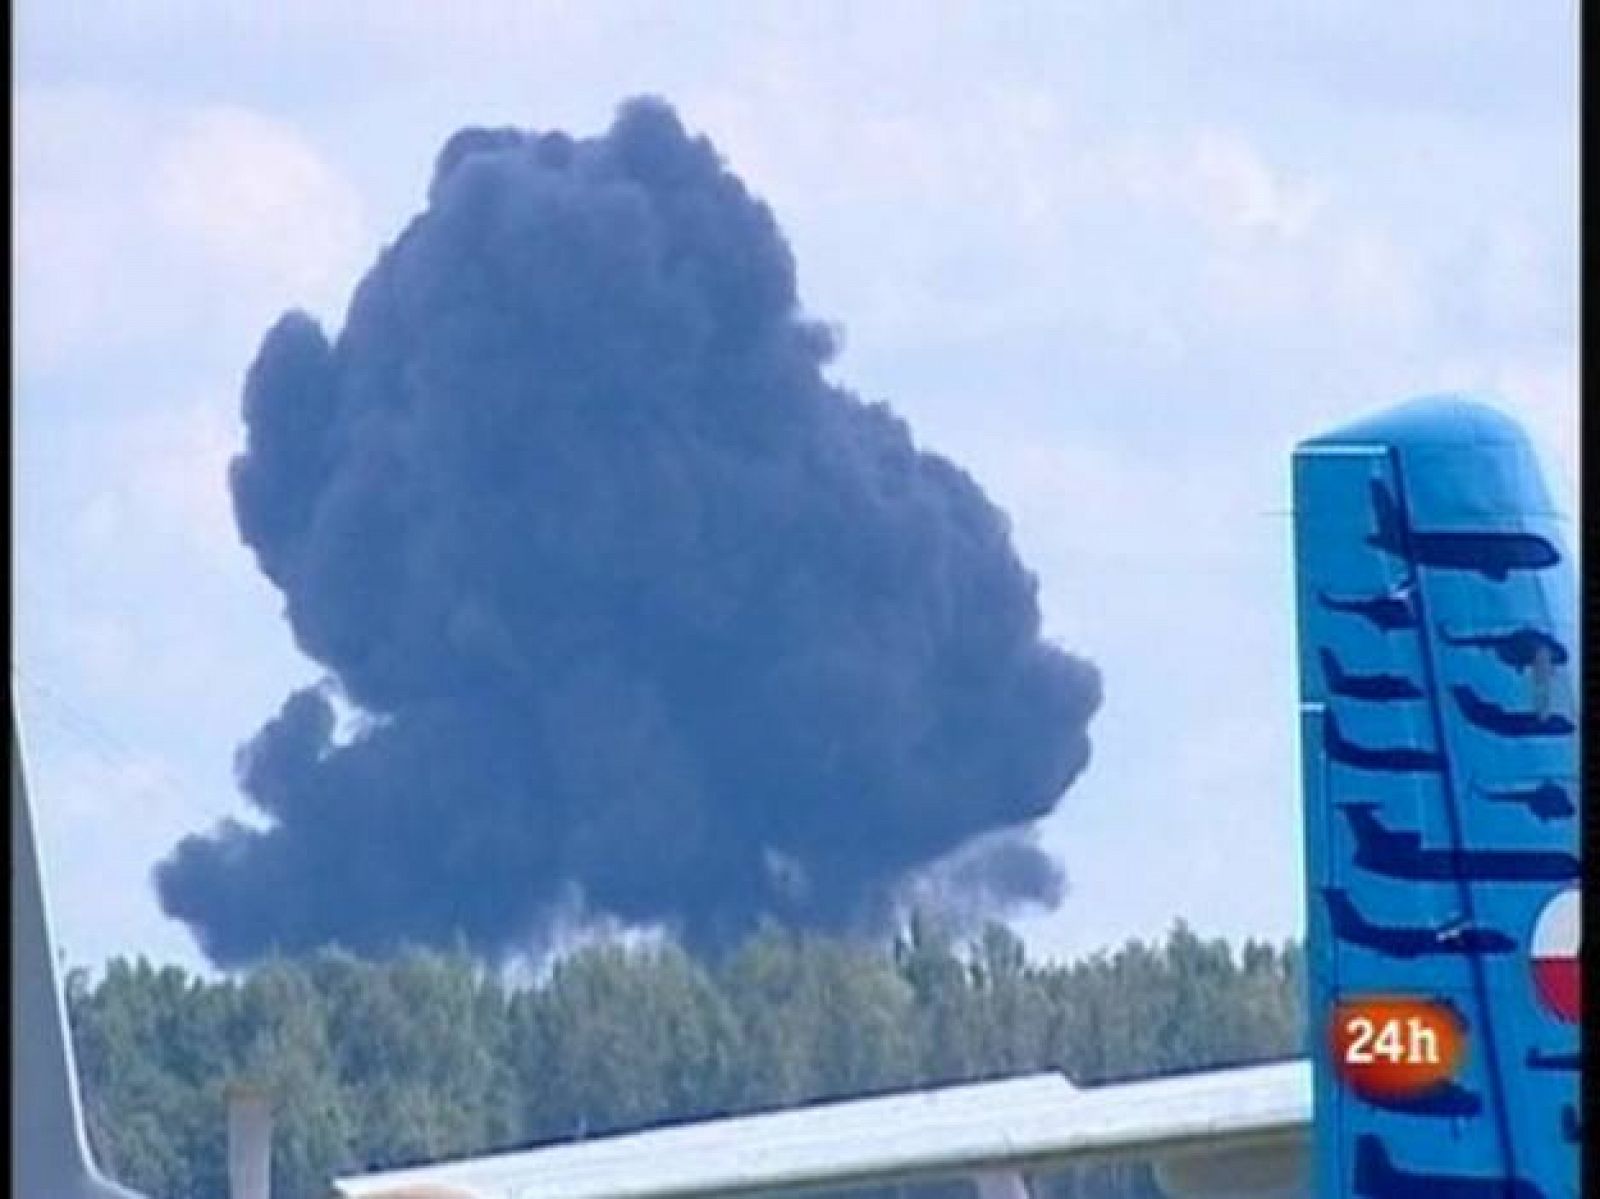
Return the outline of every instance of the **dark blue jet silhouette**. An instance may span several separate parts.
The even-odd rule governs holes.
[[[1328,610],[1361,617],[1384,633],[1416,627],[1416,617],[1408,597],[1410,589],[1398,588],[1394,590],[1363,596],[1338,597],[1322,590],[1318,594],[1319,602]]]
[[[1539,629],[1526,626],[1500,633],[1452,634],[1446,627],[1440,626],[1438,631],[1441,641],[1453,647],[1482,649],[1491,652],[1506,665],[1518,671],[1531,667],[1543,653],[1551,665],[1563,665],[1569,660],[1569,651],[1556,637]]]
[[[1465,718],[1472,724],[1502,737],[1564,736],[1572,733],[1576,727],[1568,717],[1558,714],[1546,714],[1535,711],[1520,711],[1504,708],[1480,696],[1470,687],[1458,684],[1452,686],[1450,690]]]
[[[1534,534],[1492,531],[1421,531],[1407,528],[1401,510],[1386,486],[1380,480],[1372,480],[1371,489],[1377,528],[1366,540],[1367,545],[1411,563],[1435,568],[1473,571],[1495,581],[1505,581],[1513,570],[1540,570],[1559,562],[1559,552],[1547,539]]]
[[[1322,888],[1331,923],[1338,939],[1369,948],[1391,957],[1412,958],[1430,955],[1476,955],[1507,952],[1517,947],[1514,939],[1500,931],[1469,924],[1443,928],[1381,925],[1371,922],[1359,910],[1343,888]]]
[[[1329,692],[1335,695],[1370,702],[1387,702],[1422,698],[1423,692],[1415,683],[1402,675],[1386,673],[1347,673],[1331,649],[1324,647],[1319,649],[1319,655]]]
[[[1491,802],[1522,804],[1534,816],[1541,821],[1570,818],[1576,814],[1576,807],[1566,788],[1555,781],[1546,781],[1532,786],[1494,789],[1479,788],[1480,792]]]
[[[1350,741],[1344,735],[1331,707],[1324,709],[1324,749],[1331,759],[1357,768],[1374,771],[1408,773],[1437,771],[1442,768],[1442,755],[1436,751],[1407,746],[1389,747],[1372,747]]]
[[[1579,858],[1562,850],[1424,849],[1419,832],[1391,830],[1377,818],[1378,803],[1363,801],[1338,804],[1346,816],[1357,842],[1354,860],[1358,867],[1394,878],[1433,881],[1565,881],[1579,876]]]

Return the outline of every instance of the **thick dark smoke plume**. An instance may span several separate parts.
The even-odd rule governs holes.
[[[727,943],[764,915],[824,930],[877,928],[902,886],[976,838],[999,847],[955,872],[996,906],[1057,900],[1061,875],[1026,836],[1085,766],[1100,683],[1093,667],[1041,641],[1034,580],[1014,555],[1005,518],[956,465],[917,448],[900,419],[825,380],[831,337],[798,312],[793,257],[770,212],[661,101],[630,102],[603,137],[472,128],[452,137],[438,158],[426,208],[364,278],[335,340],[304,314],[286,314],[266,336],[244,386],[247,443],[230,476],[239,530],[284,599],[296,642],[331,673],[325,687],[295,692],[239,756],[239,779],[266,826],[231,824],[183,841],[156,873],[161,900],[221,965],[332,942],[366,952],[462,937],[492,957],[538,948],[563,910],[669,927],[701,949]],[[331,690],[362,714],[354,735],[337,732]]]

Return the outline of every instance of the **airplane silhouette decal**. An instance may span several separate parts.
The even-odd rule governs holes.
[[[1422,690],[1410,679],[1402,675],[1387,673],[1355,674],[1347,672],[1331,649],[1321,648],[1319,654],[1329,692],[1335,695],[1370,702],[1384,702],[1419,699],[1423,696]]]
[[[1353,741],[1344,735],[1331,706],[1324,710],[1324,739],[1328,756],[1337,761],[1363,770],[1396,773],[1436,772],[1442,769],[1443,757],[1438,751],[1409,746],[1368,746]]]
[[[1453,634],[1445,627],[1439,629],[1440,640],[1447,646],[1482,649],[1490,652],[1507,666],[1519,671],[1526,670],[1543,656],[1553,665],[1563,665],[1568,662],[1569,654],[1565,646],[1554,636],[1537,628],[1522,626],[1506,632],[1477,634]]]
[[[1554,781],[1548,780],[1527,786],[1491,789],[1479,787],[1478,792],[1490,802],[1521,805],[1540,821],[1568,819],[1576,815],[1576,807],[1566,787]]]
[[[1523,712],[1506,709],[1479,696],[1471,687],[1459,684],[1451,687],[1451,692],[1466,719],[1476,726],[1503,737],[1566,736],[1575,730],[1573,722],[1565,716],[1545,714],[1537,711]]]
[[[1345,889],[1328,887],[1323,892],[1334,932],[1342,940],[1393,957],[1414,958],[1431,954],[1478,954],[1510,952],[1518,943],[1501,931],[1458,922],[1426,927],[1376,924],[1370,921],[1362,914]]]
[[[1447,848],[1443,849],[1424,849],[1419,832],[1390,830],[1377,815],[1380,804],[1355,801],[1338,805],[1348,819],[1358,845],[1353,860],[1361,868],[1391,877],[1411,880],[1524,882],[1569,880],[1578,877],[1581,867],[1577,856],[1566,851]]]
[[[1371,496],[1378,528],[1367,538],[1367,545],[1418,566],[1476,572],[1494,581],[1505,581],[1513,571],[1543,570],[1560,562],[1560,554],[1548,540],[1535,534],[1482,531],[1419,531],[1409,527],[1395,498],[1380,480],[1371,482]]]
[[[1404,587],[1371,595],[1338,597],[1325,591],[1319,592],[1319,603],[1329,611],[1360,616],[1381,632],[1391,632],[1416,628],[1415,613],[1408,598],[1409,590]]]

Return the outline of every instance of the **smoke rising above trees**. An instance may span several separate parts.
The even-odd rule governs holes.
[[[471,128],[451,137],[438,158],[426,208],[364,276],[336,336],[295,312],[269,330],[244,383],[246,443],[229,476],[239,532],[283,600],[296,645],[328,671],[325,683],[292,694],[239,755],[239,780],[264,827],[233,822],[185,839],[156,871],[161,900],[220,965],[332,943],[365,952],[465,940],[490,958],[536,950],[571,916],[667,927],[697,950],[733,944],[765,917],[827,932],[880,929],[905,887],[952,859],[951,884],[988,911],[1058,901],[1062,875],[1029,834],[1086,766],[1100,683],[1094,666],[1041,640],[1035,581],[1014,553],[1005,517],[958,466],[916,446],[904,421],[826,378],[833,339],[798,309],[793,257],[770,212],[663,101],[632,100],[600,137]],[[336,732],[334,696],[361,714],[352,735]]]

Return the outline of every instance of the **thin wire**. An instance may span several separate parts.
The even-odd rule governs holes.
[[[131,747],[101,721],[68,700],[58,691],[34,677],[18,663],[14,662],[11,675],[43,703],[42,710],[57,730],[87,749],[101,765],[117,770],[132,770],[135,782],[131,793],[141,797],[157,791],[187,807],[200,802],[191,789],[173,775],[158,758]]]

